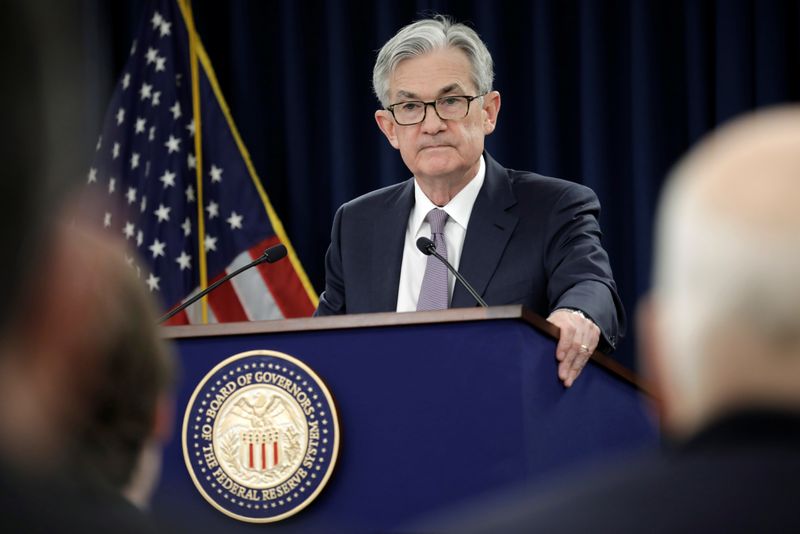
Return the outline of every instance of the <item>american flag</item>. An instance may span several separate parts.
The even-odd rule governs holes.
[[[190,10],[184,0],[166,0],[150,3],[110,103],[87,180],[87,188],[104,203],[98,220],[108,231],[122,234],[138,252],[138,258],[127,258],[153,293],[157,293],[166,309],[174,307],[200,290],[202,270],[206,272],[206,286],[258,257],[268,247],[282,242],[289,251],[289,259],[272,264],[263,264],[222,285],[208,296],[208,322],[259,320],[312,315],[318,300],[256,175],[247,152],[234,125],[205,52],[195,34]],[[170,320],[169,324],[202,323],[200,301]],[[194,92],[190,53],[196,51],[198,83]],[[197,133],[202,139],[200,152],[195,150]],[[199,103],[198,121],[192,104]],[[197,168],[203,167],[199,181]]]

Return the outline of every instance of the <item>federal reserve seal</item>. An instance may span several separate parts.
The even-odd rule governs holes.
[[[331,395],[319,377],[302,362],[286,354],[267,350],[255,350],[234,355],[213,368],[197,386],[186,408],[182,436],[185,464],[198,490],[209,503],[222,512],[239,520],[257,523],[278,521],[299,512],[315,499],[327,483],[336,462],[340,436],[337,413]]]

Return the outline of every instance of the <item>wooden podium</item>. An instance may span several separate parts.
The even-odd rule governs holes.
[[[572,388],[566,390],[558,380],[554,353],[556,328],[522,307],[511,306],[410,313],[387,313],[201,326],[165,327],[164,336],[175,341],[181,365],[175,434],[166,450],[162,479],[153,502],[155,514],[188,531],[251,531],[372,532],[397,530],[421,517],[516,484],[541,481],[565,469],[656,443],[659,437],[633,377],[607,357],[596,354]],[[226,516],[209,505],[195,488],[184,464],[180,438],[183,413],[194,388],[216,364],[232,355],[255,349],[277,350],[303,361],[326,382],[338,408],[342,440],[338,461],[330,481],[315,501],[296,515],[268,526],[241,522]]]

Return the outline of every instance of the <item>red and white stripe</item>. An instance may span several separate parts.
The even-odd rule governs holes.
[[[279,445],[277,440],[270,443],[262,442],[248,444],[249,462],[249,468],[263,470],[267,470],[279,464]],[[260,463],[257,462],[260,458]]]
[[[208,295],[208,323],[264,320],[310,316],[315,308],[306,291],[291,262],[287,258],[272,264],[262,264],[241,274],[217,288]],[[208,281],[209,285],[257,258],[268,248],[281,242],[277,237],[271,237],[237,256],[226,270]],[[167,325],[202,324],[202,313],[201,300],[167,321]],[[182,302],[199,292],[199,287],[185,298]]]

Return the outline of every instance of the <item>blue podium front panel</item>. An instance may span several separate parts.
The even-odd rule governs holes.
[[[509,485],[531,482],[586,461],[657,443],[656,429],[634,387],[591,363],[571,389],[564,389],[557,378],[554,341],[520,320],[485,321],[180,339],[178,345],[182,368],[175,436],[165,452],[163,477],[154,502],[155,512],[172,524],[203,531],[245,532],[266,529],[282,531],[369,532],[392,530],[420,517]],[[212,508],[197,491],[185,467],[179,438],[183,412],[195,387],[215,365],[234,354],[259,349],[281,351],[305,363],[324,381],[333,396],[340,417],[341,449],[332,477],[317,499],[296,515],[269,526],[239,522]]]

